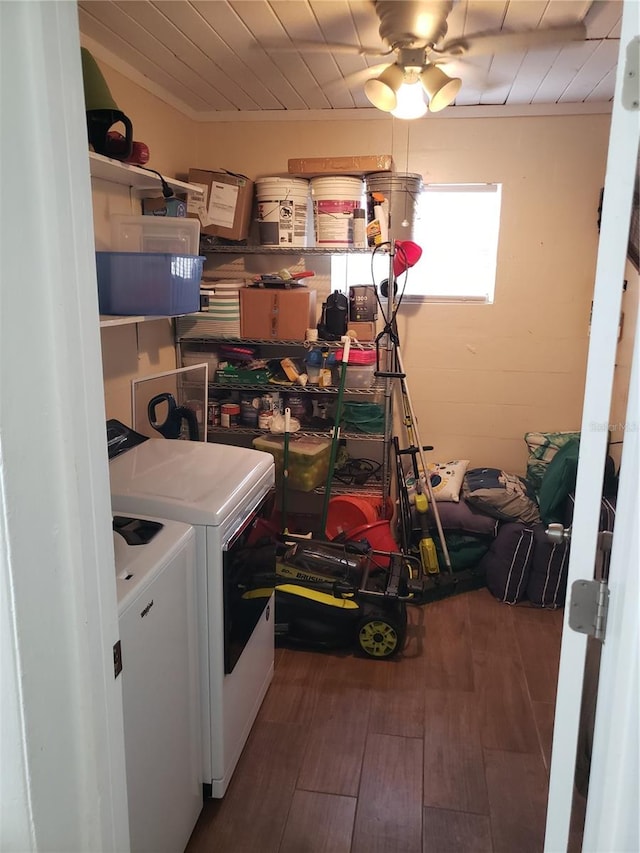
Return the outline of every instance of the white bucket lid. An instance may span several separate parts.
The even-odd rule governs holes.
[[[421,184],[423,180],[421,173],[409,173],[384,172],[380,173],[371,173],[366,176],[367,186],[380,184],[386,186],[390,185],[414,183]]]
[[[309,181],[305,179],[290,177],[262,177],[255,180],[256,187],[259,188],[268,185],[275,187],[288,187],[297,188],[307,192],[309,185]]]
[[[362,178],[358,177],[340,176],[323,176],[319,177],[315,177],[311,179],[311,188],[313,193],[314,188],[320,188],[324,189],[328,186],[360,190],[362,186]]]

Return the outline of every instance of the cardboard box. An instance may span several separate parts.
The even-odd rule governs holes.
[[[347,327],[347,333],[353,331],[357,338],[357,340],[362,342],[375,340],[376,336],[376,329],[377,327],[375,322],[353,322],[349,321]]]
[[[307,328],[316,328],[316,290],[304,288],[294,289],[259,288],[247,287],[240,290],[241,337],[246,339],[263,340],[304,340]]]
[[[188,175],[189,183],[203,186],[205,190],[203,198],[197,199],[190,195],[187,207],[187,216],[200,218],[201,233],[226,238],[230,240],[243,240],[248,236],[254,197],[254,183],[246,177],[222,172],[190,168]]]
[[[174,217],[183,218],[187,216],[187,206],[186,202],[176,198],[166,199],[162,197],[158,198],[142,198],[142,207],[143,215],[150,215],[164,217]]]
[[[374,172],[393,170],[393,160],[390,154],[373,155],[306,158],[288,160],[288,170],[289,174],[307,177],[326,175],[350,175],[359,176]]]

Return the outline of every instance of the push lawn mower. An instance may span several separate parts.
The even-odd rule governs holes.
[[[373,550],[366,541],[339,543],[284,537],[275,546],[275,571],[266,565],[263,570],[256,565],[256,549],[248,549],[246,568],[253,567],[244,574],[245,587],[242,594],[245,599],[265,598],[275,590],[276,638],[293,644],[329,648],[355,646],[359,652],[376,659],[390,658],[402,649],[406,632],[407,617],[406,604],[421,595],[422,581],[420,561],[399,553]],[[267,555],[273,554],[272,545],[268,547]]]

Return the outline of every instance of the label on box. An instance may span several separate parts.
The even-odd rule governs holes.
[[[238,199],[238,186],[223,183],[213,182],[211,188],[211,192],[208,207],[209,224],[215,225],[228,228],[232,228]]]
[[[193,185],[201,189],[203,193],[201,197],[189,193],[187,204],[187,213],[195,215],[200,219],[202,227],[205,227],[211,223],[208,214],[208,185],[200,183],[193,183]]]

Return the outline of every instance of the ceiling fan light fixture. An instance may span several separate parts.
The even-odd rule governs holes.
[[[388,112],[392,111],[397,105],[397,91],[401,88],[404,78],[404,71],[397,65],[394,64],[389,66],[376,78],[368,80],[364,88],[365,94],[369,101],[377,108],[383,111]]]
[[[423,69],[420,75],[420,81],[429,98],[429,112],[437,112],[450,105],[454,100],[462,84],[461,78],[451,78],[436,65],[430,64]]]
[[[405,69],[404,82],[397,91],[397,106],[390,111],[394,117],[407,120],[411,120],[419,118],[425,115],[427,111],[427,105],[424,99],[422,86],[419,73],[419,69],[410,68]]]

